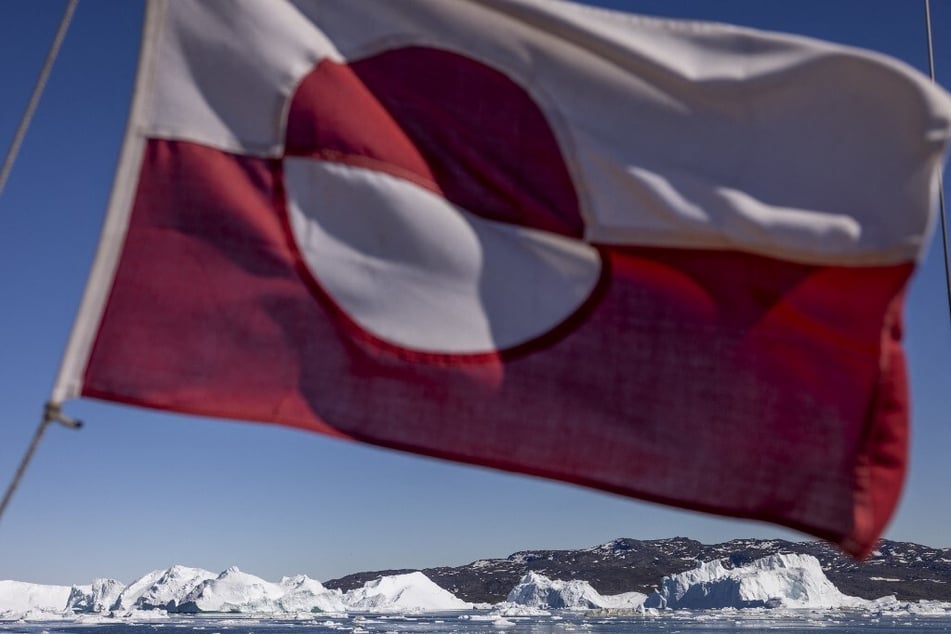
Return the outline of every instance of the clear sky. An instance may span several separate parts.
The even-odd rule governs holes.
[[[66,411],[88,422],[81,432],[52,427],[0,527],[0,578],[49,583],[87,583],[100,575],[128,582],[150,570],[180,563],[220,571],[232,564],[269,579],[300,572],[324,580],[359,570],[466,563],[482,557],[501,557],[519,549],[589,547],[616,537],[655,538],[683,535],[711,543],[740,537],[804,538],[799,534],[760,523],[728,520],[670,509],[556,483],[396,453],[276,427],[168,415],[91,401],[69,402]],[[139,0],[83,0],[0,206],[0,486],[5,487],[28,443],[50,389],[93,256],[125,122],[136,61],[143,3]],[[912,285],[906,309],[913,402],[913,438],[910,474],[902,504],[886,537],[944,547],[951,547],[951,398],[951,341],[940,244],[935,242]],[[923,2],[914,0],[616,0],[602,4],[639,13],[709,19],[808,35],[882,51],[926,71]],[[0,147],[5,152],[67,0],[8,0],[0,3]],[[939,83],[951,86],[951,0],[933,0]]]

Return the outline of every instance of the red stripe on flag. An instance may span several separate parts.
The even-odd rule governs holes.
[[[810,266],[741,253],[647,248],[603,249],[612,274],[596,304],[559,336],[513,354],[408,359],[397,350],[376,344],[302,278],[299,257],[287,229],[278,161],[245,158],[182,142],[151,141],[148,145],[124,250],[85,373],[83,395],[189,413],[278,423],[450,459],[538,475],[688,508],[777,522],[830,539],[858,555],[867,554],[896,501],[905,463],[907,412],[904,364],[900,342],[900,295],[912,268],[911,264],[862,268]]]

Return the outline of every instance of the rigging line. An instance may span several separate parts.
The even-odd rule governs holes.
[[[82,425],[81,422],[63,415],[58,404],[47,403],[44,409],[43,417],[34,435],[30,445],[22,458],[17,470],[0,503],[0,520],[20,483],[47,428],[51,422],[57,422],[65,426],[79,429]]]
[[[0,520],[20,483],[27,468],[39,443],[51,421],[50,419],[44,416],[33,437],[32,442],[21,460],[20,464],[8,488],[0,505]]]
[[[16,158],[34,114],[63,41],[68,30],[77,5],[79,0],[69,0],[38,77],[26,109],[17,128],[0,172],[0,195],[1,197]]]
[[[949,262],[949,251],[946,212],[943,182],[943,176],[939,172],[938,179],[938,184],[940,219],[940,227],[941,231],[947,295],[949,316],[951,320],[951,262]],[[930,0],[924,0],[928,52],[929,70],[932,83],[936,83],[931,14],[930,5]]]
[[[74,15],[79,0],[69,0],[47,54],[26,108],[17,128],[0,172],[0,197],[3,192],[16,158],[32,119]],[[43,416],[28,448],[21,460],[16,472],[0,503],[0,518],[1,520],[27,469],[46,430],[51,422],[58,422],[66,426],[76,428],[82,424],[63,415],[58,405],[49,402],[45,407]]]

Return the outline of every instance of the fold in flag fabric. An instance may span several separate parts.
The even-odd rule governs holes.
[[[902,342],[902,293],[933,227],[935,189],[951,125],[951,99],[914,70],[884,56],[812,40],[727,26],[644,18],[551,0],[311,0],[152,0],[148,8],[132,113],[98,255],[53,395],[54,402],[82,396],[200,415],[276,423],[437,457],[551,478],[680,507],[779,523],[826,538],[859,558],[872,549],[897,502],[906,466],[909,400]]]

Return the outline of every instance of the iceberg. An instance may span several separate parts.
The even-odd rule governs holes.
[[[728,566],[728,560],[717,560],[699,564],[696,569],[664,577],[660,589],[648,597],[644,606],[649,608],[698,609],[772,607],[823,609],[849,607],[872,607],[876,602],[846,595],[839,591],[825,575],[818,560],[810,555],[788,554],[776,554],[736,567]]]
[[[175,565],[167,569],[153,571],[131,583],[124,589],[109,609],[118,612],[128,612],[134,610],[146,610],[161,609],[172,611],[200,584],[217,576],[213,573],[205,569]]]
[[[271,583],[253,575],[241,571],[236,567],[230,567],[215,578],[205,580],[198,584],[183,600],[174,611],[181,613],[273,613],[279,611],[279,601],[283,593],[281,586],[275,583]]]
[[[216,577],[202,581],[185,597],[173,611],[180,613],[229,613],[292,614],[304,612],[329,612],[338,613],[346,611],[342,593],[338,590],[327,589],[319,582],[304,575],[283,578],[277,583],[268,582],[258,577],[241,571],[236,567],[231,567]]]
[[[73,589],[72,586],[45,585],[9,580],[0,580],[0,619],[7,620],[13,620],[23,618],[29,614],[58,614],[63,612]]]
[[[126,612],[132,610],[138,599],[150,589],[162,576],[167,571],[163,570],[154,570],[135,580],[124,588],[113,604],[110,608],[112,610]]]
[[[618,595],[602,595],[586,581],[576,580],[565,581],[559,580],[552,580],[543,575],[531,571],[524,575],[517,585],[508,594],[506,603],[541,609],[593,609],[598,608],[621,609],[635,609],[642,606],[646,598],[645,593],[631,592]]]
[[[118,599],[125,587],[121,582],[113,579],[95,579],[91,586],[72,586],[64,611],[76,613],[99,613],[108,612]]]
[[[282,578],[278,585],[282,588],[282,595],[278,603],[281,611],[286,613],[315,612],[342,613],[347,610],[341,591],[328,589],[319,582],[304,575]]]
[[[420,571],[411,573],[381,577],[345,594],[344,599],[348,608],[355,611],[380,612],[432,611],[451,611],[473,609],[473,604],[464,601],[436,584]]]

